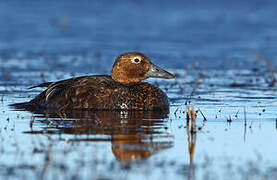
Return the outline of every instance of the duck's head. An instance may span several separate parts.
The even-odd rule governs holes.
[[[150,77],[159,78],[171,79],[175,77],[174,75],[168,72],[153,64],[148,57],[141,53],[135,52],[127,52],[117,57],[112,69],[112,78],[116,81],[124,84],[135,83],[139,82]]]

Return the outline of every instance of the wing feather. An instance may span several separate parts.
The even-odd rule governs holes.
[[[34,86],[27,88],[30,89],[41,87],[48,87],[54,82],[47,82]]]

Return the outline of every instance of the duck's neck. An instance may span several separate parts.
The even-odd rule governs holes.
[[[119,83],[124,84],[131,84],[138,83],[142,80],[146,78],[143,78],[129,75],[127,73],[121,72],[112,72],[112,75],[111,76],[113,80]]]
[[[140,83],[140,79],[138,82],[136,79],[131,79],[127,78],[129,79],[121,78],[116,78],[112,76],[112,79],[118,83],[122,84],[127,85],[133,84]]]

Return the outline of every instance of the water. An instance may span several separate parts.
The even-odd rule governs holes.
[[[51,179],[156,179],[160,178],[175,179],[276,179],[276,155],[275,151],[277,131],[277,119],[276,87],[273,80],[276,54],[277,26],[275,5],[275,1],[211,1],[207,2],[171,1],[124,1],[124,3],[104,1],[84,1],[80,2],[70,1],[49,2],[39,1],[0,1],[0,118],[0,177],[15,179],[40,178]],[[45,81],[52,81],[89,74],[106,74],[110,72],[115,57],[123,52],[136,50],[146,53],[154,63],[178,75],[175,80],[160,80],[152,79],[146,80],[162,88],[168,94],[170,105],[170,114],[115,112],[77,112],[70,114],[42,113],[13,110],[9,104],[27,101],[43,90],[27,88]],[[195,134],[187,130],[186,107],[194,108],[197,112],[196,124],[198,129]]]

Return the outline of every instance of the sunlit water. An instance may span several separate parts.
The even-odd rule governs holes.
[[[277,179],[277,168],[276,159],[277,119],[276,86],[273,82],[276,53],[277,28],[275,1],[209,1],[205,2],[163,1],[158,4],[147,0],[119,3],[104,1],[85,1],[81,3],[73,1],[4,1],[0,2],[0,163],[0,178],[28,179],[33,178],[58,179],[206,179]],[[125,51],[143,51],[157,64],[178,75],[175,80],[159,80],[151,79],[147,81],[158,86],[167,93],[170,100],[170,114],[116,112],[88,112],[68,114],[34,113],[12,109],[9,105],[30,100],[43,89],[28,90],[27,88],[45,81],[54,81],[82,75],[109,73],[116,56]],[[191,134],[187,126],[186,107],[197,110],[196,133]]]

